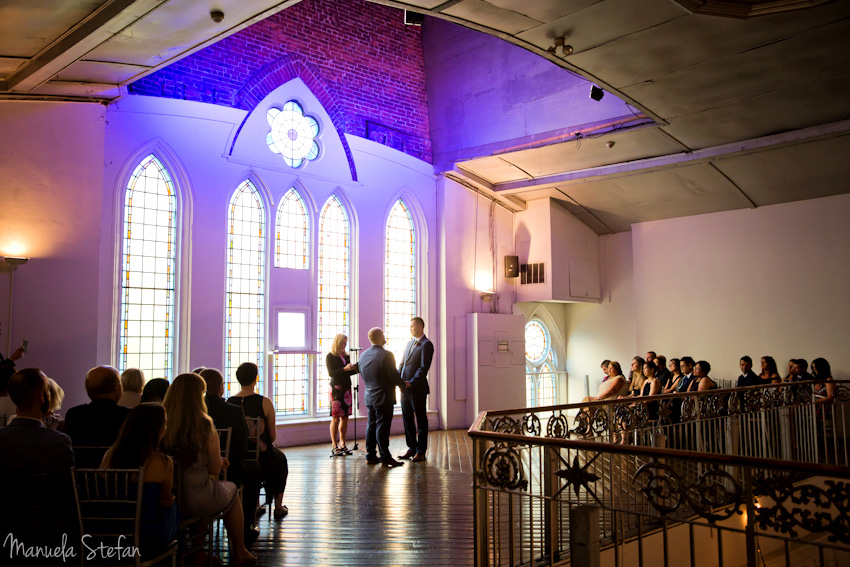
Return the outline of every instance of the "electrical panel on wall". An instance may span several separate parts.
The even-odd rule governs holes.
[[[520,267],[521,285],[545,283],[545,263],[532,263],[530,264],[521,264]]]

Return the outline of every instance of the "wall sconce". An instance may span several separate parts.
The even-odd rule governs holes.
[[[496,296],[495,292],[491,291],[481,291],[480,293],[480,297],[483,302],[488,303],[492,303]]]
[[[4,261],[11,271],[13,271],[19,266],[27,263],[30,258],[22,257],[4,257]]]

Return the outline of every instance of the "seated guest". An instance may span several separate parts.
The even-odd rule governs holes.
[[[793,364],[791,366],[791,375],[789,381],[797,382],[800,381],[813,380],[812,375],[808,373],[808,362],[804,359],[792,359]]]
[[[668,364],[668,368],[670,376],[666,384],[662,389],[662,394],[667,394],[676,392],[683,376],[681,370],[680,359],[676,358],[672,358]]]
[[[823,358],[816,358],[812,363],[812,373],[814,379],[822,381],[815,386],[815,403],[831,403],[835,398],[837,384],[836,384],[831,375],[831,371],[830,364]]]
[[[163,378],[158,378],[148,381],[145,385],[142,394],[141,403],[147,403],[151,402],[162,403],[169,387],[169,382]]]
[[[763,384],[767,384],[772,383],[777,384],[781,382],[781,377],[778,373],[777,365],[773,357],[769,356],[763,356],[761,359],[761,372],[759,376]]]
[[[58,479],[70,479],[69,470],[74,464],[74,457],[71,447],[71,440],[66,434],[45,427],[42,421],[49,407],[48,378],[39,368],[28,368],[16,372],[9,381],[8,392],[17,409],[16,416],[7,427],[0,429],[0,467],[6,470],[27,471],[43,471]]]
[[[144,374],[142,370],[135,368],[128,368],[121,375],[121,381],[123,389],[123,393],[117,405],[129,408],[135,407],[141,403],[142,393],[145,382]]]
[[[16,408],[14,403],[9,396],[7,390],[9,381],[15,371],[13,366],[4,365],[0,367],[0,427],[5,426],[11,420],[11,416],[16,415]]]
[[[653,361],[657,370],[656,376],[660,383],[662,389],[668,386],[669,382],[672,377],[672,373],[667,368],[667,362],[666,357],[662,355],[657,355]]]
[[[695,361],[689,356],[685,356],[680,359],[680,365],[682,376],[674,392],[683,392],[690,391],[691,384],[694,380],[694,374],[693,376]]]
[[[608,373],[608,369],[611,361],[607,359],[601,363],[601,368],[603,375],[602,382],[603,382],[607,381],[610,377]]]
[[[180,519],[175,497],[172,492],[174,465],[171,458],[159,450],[159,446],[167,430],[165,410],[161,404],[140,404],[132,409],[124,423],[115,442],[106,453],[100,467],[106,469],[136,469],[144,467],[144,481],[142,497],[140,535],[140,550],[143,556],[156,555],[165,549],[176,537],[180,528]]]
[[[752,358],[745,354],[739,361],[739,365],[742,373],[738,378],[736,385],[737,388],[759,385],[764,383],[761,378],[752,371]]]
[[[622,373],[619,362],[611,361],[608,367],[608,372],[609,378],[601,384],[596,395],[583,398],[583,403],[608,399],[613,399],[627,394],[629,385]]]
[[[710,365],[707,361],[701,360],[694,365],[694,378],[690,383],[687,391],[704,391],[717,389],[717,385],[708,375],[711,369]]]
[[[792,381],[792,378],[794,374],[793,369],[795,363],[795,359],[789,359],[788,366],[787,368],[788,372],[786,376],[782,381],[787,382]]]
[[[236,376],[241,386],[241,390],[226,401],[241,407],[247,417],[263,419],[263,426],[260,432],[260,465],[262,469],[267,493],[273,495],[275,503],[274,518],[280,521],[288,512],[288,508],[282,504],[282,500],[288,475],[288,464],[284,453],[273,444],[276,439],[275,409],[270,399],[254,392],[258,379],[258,368],[256,364],[246,362],[237,367]]]
[[[630,391],[629,396],[635,397],[640,395],[645,381],[645,377],[643,374],[643,367],[645,362],[643,358],[637,356],[632,359],[630,370]]]
[[[61,432],[65,432],[65,422],[58,413],[65,395],[63,389],[52,379],[48,377],[48,404],[47,411],[42,421],[46,427],[57,430]]]
[[[88,404],[77,406],[68,410],[65,420],[66,431],[75,446],[86,447],[109,447],[114,443],[130,409],[116,405],[123,392],[119,372],[111,366],[100,366],[91,369],[87,374],[85,381],[86,392],[92,401]],[[80,462],[80,466],[93,468],[98,466],[103,454],[96,457],[96,462]],[[89,455],[85,455],[83,461],[89,461]]]
[[[644,359],[646,361],[654,361],[657,357],[657,353],[654,351],[649,350],[651,351],[647,351],[646,356]]]
[[[244,546],[244,525],[241,502],[234,482],[216,480],[220,472],[228,463],[220,455],[220,441],[212,420],[206,412],[204,397],[206,384],[199,375],[192,373],[178,375],[169,388],[163,403],[171,424],[162,440],[164,449],[178,456],[182,495],[179,504],[184,517],[200,517],[204,523],[223,513],[225,526],[229,536],[234,563],[238,565],[254,565],[257,559]]]
[[[248,458],[247,451],[247,438],[248,432],[244,413],[241,407],[228,403],[223,399],[224,391],[224,380],[220,371],[212,368],[203,368],[200,373],[206,384],[205,402],[208,414],[218,429],[231,429],[229,456],[228,479],[238,485],[244,485],[243,496],[243,512],[246,541],[253,542],[260,533],[253,525],[258,505],[262,473],[258,463]]]
[[[643,373],[646,379],[640,395],[644,397],[649,396],[653,396],[661,394],[662,388],[661,381],[656,377],[657,367],[654,362],[646,361],[643,367]],[[649,415],[649,419],[653,421],[657,420],[659,414],[658,401],[648,403],[647,407]]]

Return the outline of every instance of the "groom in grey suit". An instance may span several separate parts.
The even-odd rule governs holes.
[[[399,376],[392,353],[384,348],[386,342],[382,328],[371,328],[367,336],[373,345],[359,356],[358,367],[365,386],[364,401],[368,411],[366,438],[367,460],[369,464],[381,464],[386,467],[395,467],[404,464],[393,459],[389,451],[389,435],[393,412],[393,407],[396,401],[395,388],[405,386]],[[376,445],[380,452],[380,460],[376,454]]]

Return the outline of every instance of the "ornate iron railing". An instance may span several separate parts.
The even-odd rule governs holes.
[[[834,400],[822,404],[812,382],[750,388],[494,412],[483,412],[469,430],[474,450],[476,565],[597,565],[600,558],[616,565],[642,565],[646,562],[697,565],[697,557],[714,548],[707,564],[756,566],[772,553],[782,555],[787,566],[796,563],[800,553],[824,564],[835,554],[850,554],[850,467],[848,461],[850,390],[840,382]]]

